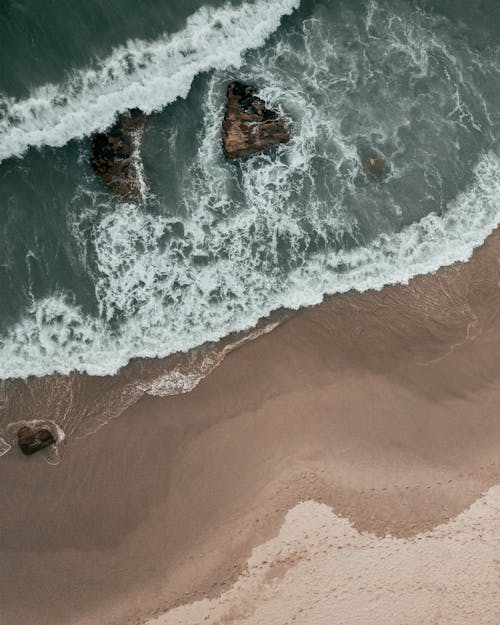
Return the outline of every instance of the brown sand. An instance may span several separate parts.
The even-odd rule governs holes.
[[[255,549],[244,573],[230,590],[211,600],[206,599],[174,609],[156,619],[149,621],[147,625],[191,625],[198,622],[207,625],[259,625],[263,623],[281,625],[296,622],[306,625],[345,623],[352,625],[398,625],[402,623],[470,625],[497,625],[500,612],[499,576],[500,572],[500,487],[496,486],[468,510],[451,522],[411,539],[379,538],[371,534],[360,534],[344,519],[339,518],[325,505],[312,502],[299,504],[289,512],[278,536]]]
[[[311,500],[302,529],[312,523],[310,546],[305,536],[303,550],[313,555],[289,574],[285,565],[278,593],[271,573],[256,613],[266,625],[286,623],[278,596],[296,598],[296,610],[307,609],[307,619],[296,615],[296,622],[316,625],[346,623],[346,613],[337,610],[325,582],[334,563],[332,532],[349,531],[361,572],[372,561],[359,554],[371,549],[395,568],[377,588],[374,573],[365,583],[374,590],[364,609],[380,596],[380,606],[388,606],[389,581],[400,575],[408,601],[412,600],[412,587],[424,579],[409,568],[414,557],[430,575],[427,590],[419,593],[414,613],[402,610],[384,622],[400,625],[415,623],[455,625],[449,609],[441,618],[432,606],[460,606],[467,575],[443,562],[449,552],[451,562],[474,558],[474,587],[481,586],[481,600],[472,603],[470,623],[489,623],[500,590],[493,583],[492,562],[476,535],[464,528],[468,521],[435,530],[444,544],[438,547],[430,530],[460,514],[500,480],[500,295],[498,272],[500,236],[495,232],[469,262],[382,291],[334,297],[319,307],[302,311],[271,333],[235,351],[190,394],[169,398],[145,398],[91,437],[67,440],[64,461],[54,468],[41,457],[24,458],[14,450],[0,460],[1,521],[0,534],[0,612],[2,625],[125,625],[230,589],[244,569],[252,548],[275,536],[289,511],[301,518],[300,501]],[[172,612],[165,622],[204,622],[215,614],[214,603],[206,602],[206,612]],[[315,614],[305,578],[317,571],[322,612]],[[210,623],[255,623],[251,615],[226,612]],[[325,535],[331,543],[323,562],[318,551]],[[424,536],[427,546],[416,552],[409,548]],[[483,526],[492,538],[493,511]],[[489,509],[497,499],[497,490],[482,503]],[[412,540],[407,549],[395,549],[396,541]],[[316,516],[331,527],[321,534]],[[445,545],[456,535],[458,544]],[[393,535],[387,544],[379,537]]]

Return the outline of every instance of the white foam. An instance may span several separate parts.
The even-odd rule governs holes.
[[[0,437],[0,457],[4,455],[9,452],[12,446],[2,437]]]
[[[479,66],[460,62],[442,41],[415,20],[409,40],[394,46],[381,65],[377,58],[394,34],[374,35],[373,29],[385,29],[390,21],[374,2],[367,23],[370,39],[355,41],[362,53],[345,54],[346,45],[361,35],[359,30],[343,27],[331,37],[319,19],[308,20],[303,24],[302,45],[296,36],[292,45],[284,38],[254,54],[255,58],[239,71],[243,80],[255,79],[267,100],[292,115],[292,141],[272,155],[266,154],[236,163],[227,163],[220,154],[220,131],[226,75],[222,72],[213,74],[202,106],[205,114],[196,157],[182,179],[183,217],[167,217],[171,210],[155,216],[144,206],[95,207],[89,195],[90,221],[79,208],[71,229],[82,249],[93,246],[91,271],[100,315],[95,319],[58,294],[33,303],[25,317],[0,340],[0,378],[82,371],[96,375],[112,374],[134,357],[161,357],[198,346],[255,326],[259,319],[284,306],[292,309],[320,303],[325,294],[381,288],[388,283],[406,283],[413,277],[468,258],[500,222],[500,157],[492,151],[482,153],[477,149],[475,123],[488,128],[487,104],[475,108],[477,120],[463,116],[450,120],[446,114],[453,112],[455,88],[459,83],[463,99],[484,98],[473,82]],[[448,206],[441,205],[442,187],[407,188],[414,178],[406,169],[430,162],[440,164],[448,158],[471,182]],[[357,140],[351,126],[364,137],[392,149],[392,176],[382,185],[361,182]],[[422,73],[431,72],[433,89],[410,101],[405,94],[397,107],[391,93],[374,91],[369,72],[381,72],[392,63],[391,81],[399,68],[408,80],[421,81]],[[219,360],[213,356],[190,371],[182,369],[156,381],[146,392],[170,394],[190,390]],[[411,145],[402,145],[399,134],[412,114],[415,125],[428,125]],[[476,167],[464,172],[455,144],[461,142],[466,154],[477,153]],[[426,216],[405,227],[401,216],[424,203]],[[362,239],[358,220],[367,216],[375,234]],[[414,49],[420,45],[442,62],[427,63]],[[372,93],[367,105],[359,83]],[[184,228],[182,238],[174,233],[180,219]],[[385,81],[375,74],[377,88],[384,89]],[[439,182],[441,170],[429,168]],[[453,148],[443,157],[444,146]],[[89,223],[94,225],[89,239]]]
[[[29,420],[21,420],[9,423],[2,432],[2,437],[0,437],[0,457],[8,452],[18,441],[18,432],[21,427],[28,427],[35,430],[42,429],[47,429],[53,436],[55,442],[46,449],[43,455],[46,461],[50,464],[57,465],[60,460],[60,444],[65,440],[65,433],[61,427],[53,421],[44,419],[31,419]]]
[[[414,276],[435,271],[441,266],[466,260],[500,222],[500,158],[491,153],[484,156],[475,169],[473,185],[456,199],[443,216],[431,214],[397,234],[381,236],[364,248],[318,255],[285,276],[268,276],[252,273],[248,252],[241,257],[202,268],[195,276],[189,262],[176,264],[168,252],[159,252],[158,240],[168,229],[168,220],[141,213],[137,207],[123,207],[102,220],[98,242],[102,275],[97,287],[103,316],[97,319],[87,316],[59,295],[35,303],[23,321],[14,326],[0,344],[0,378],[24,377],[55,372],[85,371],[94,375],[113,374],[132,357],[163,357],[178,351],[186,351],[207,341],[216,341],[231,332],[245,330],[256,325],[259,319],[282,306],[295,309],[321,302],[325,293],[336,293],[354,290],[380,289],[386,284],[407,282]],[[117,312],[123,313],[127,319],[116,333],[111,333],[105,321]],[[210,296],[216,288],[236,294],[235,299],[212,302]],[[166,293],[173,299],[168,306],[165,302]],[[144,250],[138,253],[136,245],[139,241]],[[234,241],[236,255],[241,241]],[[184,285],[178,293],[174,282]]]
[[[247,333],[240,338],[222,346],[216,345],[206,352],[193,353],[191,359],[186,363],[168,371],[146,385],[139,385],[139,388],[149,395],[165,397],[190,392],[219,365],[229,353],[244,344],[272,331],[279,325],[279,321],[266,323],[263,327]]]
[[[133,166],[133,170],[139,195],[142,201],[146,201],[149,193],[148,183],[144,169],[144,165],[141,152],[144,128],[141,126],[132,132],[132,152],[130,158]]]
[[[282,17],[298,7],[300,0],[256,0],[237,6],[228,3],[218,9],[203,7],[188,18],[186,26],[182,31],[151,41],[133,40],[118,48],[107,58],[96,62],[94,67],[76,71],[62,84],[46,84],[34,90],[29,98],[18,100],[5,96],[0,99],[0,109],[5,112],[0,124],[0,162],[9,156],[21,156],[29,146],[62,146],[72,139],[88,135],[97,130],[103,130],[111,124],[116,113],[136,106],[147,113],[159,110],[177,98],[187,96],[195,75],[216,68],[240,67],[244,51],[263,45],[268,37],[278,28]]]

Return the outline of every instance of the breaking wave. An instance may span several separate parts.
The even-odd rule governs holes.
[[[246,51],[263,45],[268,37],[277,29],[283,16],[291,13],[300,5],[300,0],[256,0],[236,7],[228,3],[219,9],[203,7],[188,18],[186,26],[182,31],[151,41],[133,40],[118,48],[106,59],[96,61],[93,67],[73,72],[64,84],[47,84],[35,89],[29,98],[18,100],[6,96],[0,97],[0,161],[12,156],[21,156],[30,146],[39,147],[44,146],[61,147],[72,139],[82,137],[109,126],[117,113],[137,106],[147,113],[158,111],[179,97],[186,97],[196,75],[209,70],[240,66]]]
[[[290,33],[282,33],[243,63],[240,54],[250,46],[258,46],[298,3],[292,0],[273,3],[264,27],[254,6],[202,12],[191,18],[184,32],[150,46],[161,56],[151,55],[142,70],[124,71],[108,83],[126,86],[109,93],[100,111],[106,116],[123,104],[160,107],[168,100],[150,82],[155,75],[168,86],[174,74],[159,69],[159,59],[170,59],[181,75],[184,95],[199,67],[228,67],[228,45],[233,46],[242,79],[256,81],[264,98],[291,117],[293,139],[275,152],[228,164],[220,155],[220,129],[228,74],[219,69],[208,79],[203,102],[203,124],[197,139],[195,155],[178,178],[179,206],[171,207],[167,189],[142,205],[108,203],[103,207],[90,198],[85,212],[79,208],[69,215],[74,239],[90,252],[85,267],[91,275],[99,315],[91,316],[61,293],[33,301],[20,322],[12,326],[0,340],[0,379],[80,371],[95,375],[113,374],[134,357],[165,357],[255,326],[259,319],[282,307],[296,309],[321,302],[325,294],[380,289],[388,283],[406,283],[413,277],[468,258],[500,222],[500,161],[496,139],[499,127],[483,84],[500,83],[497,61],[483,58],[452,34],[442,35],[429,17],[419,13],[392,14],[384,3],[369,2],[364,19],[355,21],[349,12],[332,24],[318,17],[306,20]],[[391,162],[391,174],[382,184],[369,181],[362,173],[359,155],[369,145]],[[193,380],[184,372],[158,385],[157,393],[188,388]],[[200,27],[210,44],[182,54]],[[57,126],[49,121],[70,110],[67,101],[41,128],[50,134]],[[133,96],[135,81],[157,100]],[[92,130],[91,115],[87,127],[79,126],[82,133]],[[76,102],[88,85],[68,101]],[[88,84],[95,88],[96,73]]]
[[[101,275],[97,289],[100,293],[103,316],[97,319],[86,315],[62,297],[53,296],[36,303],[22,322],[13,327],[1,343],[0,378],[82,371],[95,375],[113,374],[133,357],[163,357],[179,351],[185,351],[209,341],[216,341],[228,334],[255,326],[262,317],[281,307],[296,309],[321,302],[324,294],[380,288],[389,283],[405,283],[418,274],[433,272],[443,265],[466,260],[500,222],[500,158],[491,152],[484,156],[474,170],[474,184],[454,201],[444,216],[431,214],[395,235],[380,235],[369,245],[360,249],[333,251],[318,256],[285,276],[252,275],[251,259],[241,250],[235,257],[230,252],[224,264],[207,265],[194,276],[188,264],[176,267],[172,256],[176,249],[165,251],[161,244],[170,233],[172,224],[165,218],[154,218],[132,205],[123,207],[102,219],[97,236]],[[130,316],[114,334],[104,318],[118,310],[127,310]],[[216,295],[223,292],[230,297],[217,300]],[[235,246],[242,245],[242,241],[235,238]],[[192,232],[192,241],[196,241],[196,232]],[[235,230],[230,226],[226,234]]]

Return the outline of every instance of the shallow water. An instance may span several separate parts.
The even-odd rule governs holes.
[[[0,379],[77,371],[98,375],[112,374],[134,357],[167,356],[254,326],[258,319],[281,307],[295,308],[320,302],[325,294],[381,287],[468,257],[500,221],[499,97],[500,93],[500,16],[496,1],[472,9],[467,2],[324,2],[289,0],[242,2],[143,2],[140,6],[96,1],[72,4],[63,12],[55,5],[42,13],[37,3],[5,1],[0,5],[0,37],[4,72],[0,75],[0,176],[2,183],[0,234]],[[220,131],[226,84],[236,76],[259,86],[263,97],[290,117],[293,140],[275,152],[227,163],[221,154]],[[151,113],[144,132],[143,157],[149,192],[141,204],[124,203],[102,186],[89,165],[89,134],[110,124],[115,114],[135,105]],[[390,175],[381,182],[370,180],[363,173],[360,158],[366,150],[377,150],[390,164]]]

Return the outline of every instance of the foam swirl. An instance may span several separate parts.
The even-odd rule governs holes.
[[[381,288],[468,258],[500,222],[500,187],[499,128],[493,95],[484,85],[500,85],[498,58],[472,49],[452,31],[443,31],[432,16],[410,10],[395,14],[385,2],[371,2],[361,19],[346,6],[343,19],[324,20],[319,14],[279,31],[270,44],[252,53],[237,74],[244,80],[254,80],[267,100],[292,116],[293,141],[275,151],[230,164],[221,157],[220,130],[228,72],[216,71],[204,81],[202,119],[197,136],[189,135],[194,150],[167,186],[157,185],[146,202],[138,206],[95,201],[91,190],[69,215],[72,236],[81,250],[81,263],[94,288],[96,314],[85,312],[82,300],[54,288],[38,299],[31,298],[18,323],[11,325],[0,339],[0,379],[80,371],[95,375],[112,374],[134,357],[165,357],[255,326],[259,319],[282,307],[293,309],[320,303],[325,294]],[[359,154],[365,145],[378,149],[391,163],[391,175],[381,184],[372,184],[361,172]],[[182,125],[160,127],[161,150],[155,154],[160,172],[170,166]],[[181,370],[158,382],[155,393],[190,389],[198,378]],[[280,2],[275,17],[292,8],[297,4]],[[240,18],[248,5],[232,12]],[[214,361],[208,360],[200,369],[209,370]],[[255,43],[264,34],[247,35]]]

